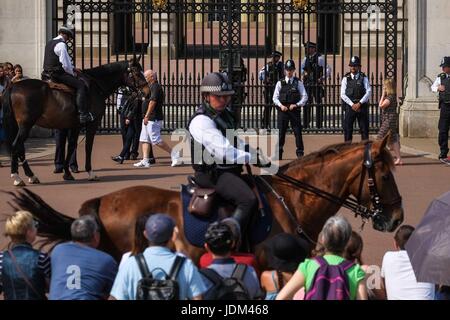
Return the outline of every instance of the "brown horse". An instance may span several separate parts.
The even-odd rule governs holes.
[[[145,213],[154,213],[161,212],[170,214],[176,221],[178,226],[183,230],[182,206],[180,192],[165,190],[149,186],[137,186],[124,189],[84,202],[79,211],[79,215],[94,215],[102,227],[100,248],[119,259],[124,252],[130,251],[134,237],[134,226],[136,217]],[[369,189],[363,167],[364,152],[367,142],[356,144],[342,144],[331,146],[300,159],[296,160],[281,168],[285,175],[306,182],[343,200],[352,195],[359,198],[361,204],[369,207],[371,202]],[[337,212],[340,206],[315,195],[295,188],[276,176],[269,180],[273,189],[284,198],[289,209],[295,215],[296,223],[289,218],[285,208],[272,193],[267,194],[269,203],[273,211],[276,223],[284,232],[295,233],[299,224],[310,239],[316,239],[326,220]],[[389,151],[385,148],[387,137],[383,141],[375,142],[369,150],[373,159],[376,184],[384,219],[373,224],[377,230],[392,232],[403,222],[403,212],[400,196],[392,173],[393,161]],[[50,241],[62,241],[70,239],[70,224],[74,219],[63,215],[50,208],[42,199],[25,188],[19,195],[13,195],[14,208],[30,211],[40,223],[38,233]],[[189,244],[182,231],[180,232],[182,248],[194,261],[198,260],[203,250]]]
[[[25,173],[29,178],[29,182],[33,184],[39,183],[39,179],[35,176],[26,159],[24,143],[28,137],[30,130],[35,124],[45,128],[57,129],[74,128],[80,126],[73,97],[69,93],[50,89],[48,83],[37,79],[29,79],[13,84],[6,92],[3,99],[4,119],[4,125],[8,144],[11,150],[11,176],[14,180],[14,185],[23,187],[24,183],[18,173],[18,165],[20,160]],[[142,68],[137,59],[129,61],[122,61],[104,65],[91,69],[84,70],[84,74],[89,80],[89,109],[94,116],[95,120],[86,126],[86,157],[85,168],[90,180],[96,180],[97,178],[92,170],[91,163],[91,156],[95,133],[105,112],[106,105],[105,100],[121,86],[128,86],[133,89],[137,90],[147,84],[142,72]],[[75,149],[68,150],[64,165],[64,180],[74,180],[69,170],[68,163]]]

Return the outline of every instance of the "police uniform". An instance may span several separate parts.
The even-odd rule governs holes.
[[[371,88],[367,77],[363,72],[359,71],[357,74],[347,73],[343,78],[341,84],[341,98],[343,102],[344,112],[344,136],[345,142],[351,142],[353,135],[353,128],[355,120],[358,120],[362,140],[369,140],[369,106],[368,104],[371,92]],[[359,57],[355,56],[351,58],[350,66],[361,66]],[[356,103],[361,103],[361,107],[358,111],[354,111],[351,106]]]
[[[264,94],[265,99],[265,103],[261,128],[269,128],[271,120],[271,112],[273,101],[273,95],[276,83],[284,77],[284,67],[283,63],[280,58],[279,62],[274,63],[273,61],[268,62],[265,67],[262,68],[259,73],[259,79],[264,82],[265,87]],[[271,56],[273,59],[276,55],[281,58],[282,54],[278,51],[274,51]]]
[[[237,207],[232,215],[240,224],[241,230],[245,230],[250,219],[251,213],[256,207],[257,202],[255,194],[241,176],[243,164],[251,162],[251,154],[237,147],[234,140],[231,144],[226,135],[226,130],[236,130],[236,124],[233,113],[227,108],[222,112],[217,112],[206,100],[202,103],[190,120],[188,126],[191,137],[191,149],[192,165],[195,172],[195,182],[203,187],[213,187],[221,197]],[[208,93],[216,95],[234,95],[232,87],[226,75],[215,72],[209,74],[203,79],[200,89],[201,93]]]
[[[448,153],[449,151],[448,142],[450,123],[450,74],[444,73],[439,74],[431,88],[433,92],[439,92],[439,104],[440,114],[438,126],[439,131],[438,140],[439,145],[440,149],[439,159],[447,164],[450,164],[450,160],[447,159]],[[444,57],[440,66],[441,67],[450,67],[450,56]],[[445,91],[439,91],[439,86],[442,85],[445,87]]]
[[[87,112],[87,89],[85,83],[81,80],[76,78],[74,72],[74,68],[67,51],[67,47],[64,39],[62,35],[60,35],[51,40],[46,44],[44,57],[43,70],[44,68],[43,77],[48,77],[57,82],[70,86],[76,90],[75,101],[77,109],[80,115],[80,123],[82,124],[94,120],[91,114]],[[65,34],[73,38],[73,33],[71,29],[63,26],[57,32]]]
[[[286,76],[285,78],[277,82],[273,98],[273,102],[278,108],[278,116],[279,142],[279,153],[280,161],[282,158],[285,141],[285,137],[289,122],[290,122],[295,135],[296,147],[296,155],[299,157],[304,155],[304,149],[302,137],[301,114],[300,107],[304,106],[308,100],[308,96],[301,80],[296,77],[289,78]],[[293,60],[286,60],[285,69],[295,69],[295,64]],[[285,106],[289,108],[290,104],[295,104],[297,107],[293,110],[281,111],[281,106]]]
[[[303,127],[308,128],[311,121],[311,108],[314,100],[316,104],[316,124],[317,128],[322,128],[323,124],[323,112],[322,99],[324,96],[324,91],[323,82],[326,76],[328,79],[331,75],[331,69],[327,63],[326,65],[325,57],[321,54],[317,52],[311,55],[309,55],[307,50],[305,57],[302,62],[301,68],[301,72],[303,76],[303,80],[308,97],[308,103],[303,109]],[[305,45],[306,50],[317,47],[315,43],[308,41]]]

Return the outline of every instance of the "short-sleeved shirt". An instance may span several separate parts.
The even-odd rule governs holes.
[[[111,291],[111,295],[118,300],[136,300],[137,285],[142,276],[139,267],[135,258],[131,256],[125,260],[123,260]],[[177,279],[180,291],[180,300],[192,299],[204,293],[206,289],[198,269],[190,259],[186,258],[178,274]],[[165,247],[153,246],[146,249],[143,254],[149,270],[152,272],[152,276],[156,279],[162,279],[169,273],[178,254],[174,253]]]
[[[359,282],[365,278],[365,273],[359,265],[355,263],[355,265],[349,268],[346,272],[349,281],[350,299],[355,301],[358,286]],[[299,265],[299,271],[304,275],[305,279],[305,287],[307,293],[312,287],[315,274],[319,268],[319,264],[313,259],[307,259]],[[329,265],[338,265],[346,260],[340,256],[332,255],[326,255],[323,257]]]
[[[54,300],[96,300],[108,298],[117,270],[117,263],[111,256],[103,252],[87,246],[73,242],[61,244],[56,246],[53,251],[51,257],[52,274],[51,278],[49,299]]]
[[[433,300],[435,293],[435,285],[431,283],[425,283],[417,282],[408,254],[405,250],[400,250],[402,251],[388,252],[384,255],[382,264],[381,275],[385,280],[385,284],[387,297],[388,300]]]
[[[156,102],[156,106],[155,107],[149,116],[149,121],[152,121],[163,120],[164,117],[163,112],[164,96],[164,92],[162,87],[159,83],[155,82],[155,83],[149,85],[150,89],[150,94],[148,98],[149,99],[146,99],[142,105],[142,113],[144,117],[148,109],[149,103],[150,101],[154,101]]]
[[[247,268],[243,278],[243,283],[252,299],[259,298],[264,296],[260,287],[259,279],[253,267],[247,265]],[[214,259],[208,268],[212,269],[218,273],[222,278],[230,278],[236,266],[236,261],[232,258],[224,258],[222,259]],[[209,291],[213,286],[213,283],[203,276],[206,285]],[[205,299],[208,299],[208,292],[205,295]]]

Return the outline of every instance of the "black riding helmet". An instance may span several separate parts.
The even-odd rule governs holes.
[[[233,245],[233,234],[231,228],[227,224],[220,222],[213,222],[208,228],[205,235],[205,241],[210,249],[214,254],[224,254],[228,252],[232,249]]]
[[[74,34],[73,29],[66,26],[67,25],[63,25],[59,28],[58,33],[62,33],[67,35],[68,37],[73,39],[74,38]]]

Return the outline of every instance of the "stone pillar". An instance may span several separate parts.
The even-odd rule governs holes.
[[[437,94],[432,92],[430,88],[436,77],[442,71],[439,67],[442,57],[450,54],[450,43],[446,32],[450,29],[450,23],[448,17],[450,10],[450,1],[446,0],[408,0],[408,34],[408,72],[406,96],[404,104],[400,108],[400,134],[405,137],[419,138],[432,137],[437,137],[439,112]]]
[[[1,62],[10,62],[14,64],[19,64],[23,67],[24,75],[33,78],[40,78],[42,67],[44,51],[48,36],[48,26],[51,26],[51,17],[48,13],[48,5],[51,5],[51,0],[2,0],[0,8],[0,39],[1,43],[0,48],[0,52]],[[51,136],[51,130],[45,129],[38,127],[34,127],[29,136],[36,137],[47,137]]]

